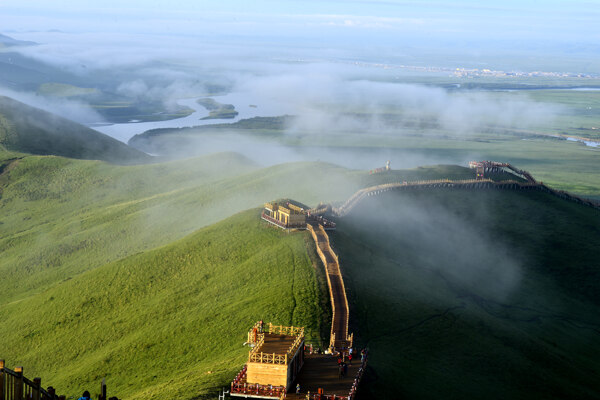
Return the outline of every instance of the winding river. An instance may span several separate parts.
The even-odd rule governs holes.
[[[267,116],[294,115],[293,105],[278,102],[262,96],[246,92],[234,92],[228,94],[210,97],[223,104],[233,104],[238,114],[234,119],[201,119],[208,116],[208,111],[196,101],[207,96],[177,100],[178,104],[191,108],[195,111],[186,117],[162,121],[121,123],[97,126],[92,128],[125,143],[132,137],[148,130],[162,128],[178,128],[212,124],[231,123],[244,119],[260,116],[267,117]],[[600,142],[574,137],[562,137],[569,141],[576,141],[590,147],[596,148],[600,147]],[[562,90],[588,91],[600,90],[596,88],[571,88]]]
[[[208,116],[208,111],[196,102],[198,99],[208,97],[204,96],[195,98],[181,99],[176,102],[180,105],[186,106],[194,110],[190,116],[162,121],[120,123],[92,127],[96,130],[112,137],[126,143],[133,136],[144,132],[148,130],[160,128],[176,128],[187,127],[211,124],[228,123],[232,123],[244,119],[260,116],[276,116],[293,113],[290,107],[283,104],[279,104],[269,100],[250,93],[236,92],[218,96],[209,96],[220,103],[234,105],[239,114],[235,118],[229,119],[211,119],[203,120],[202,118]]]

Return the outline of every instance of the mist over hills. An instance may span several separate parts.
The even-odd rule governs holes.
[[[115,139],[89,128],[45,111],[31,107],[5,96],[0,96],[0,144],[10,151],[43,155],[54,155],[80,159],[94,159],[117,163],[132,163],[150,161],[151,157]]]
[[[599,373],[600,299],[598,288],[600,273],[595,249],[600,243],[600,214],[597,210],[581,207],[544,194],[519,191],[451,191],[442,189],[388,194],[369,198],[338,223],[338,229],[331,239],[341,258],[353,313],[350,319],[356,334],[372,351],[371,370],[363,394],[367,398],[463,399],[467,398],[512,399],[539,398],[597,398],[600,392]]]
[[[0,5],[0,28],[11,37],[0,34],[0,357],[10,366],[24,365],[27,377],[39,376],[69,398],[78,398],[84,389],[94,393],[104,377],[111,396],[135,400],[214,400],[247,361],[246,333],[256,320],[305,327],[308,342],[323,348],[328,345],[332,311],[326,277],[310,233],[281,230],[260,220],[261,204],[288,197],[308,206],[341,205],[358,190],[380,184],[397,184],[399,191],[372,193],[340,218],[329,239],[339,261],[349,302],[350,326],[357,348],[370,347],[369,364],[356,399],[600,399],[600,211],[526,185],[448,182],[475,179],[469,160],[508,162],[550,188],[600,200],[600,73],[600,8],[588,0],[563,2],[462,0],[457,2],[228,0],[224,2],[113,0],[3,0]],[[510,172],[485,172],[492,181],[521,180]],[[238,116],[229,120],[202,121],[216,104],[224,105],[211,117]],[[403,185],[419,180],[439,180],[433,185]]]
[[[21,154],[17,161],[12,153],[0,152],[4,160],[0,177],[0,273],[11,278],[0,281],[0,317],[10,334],[0,345],[0,353],[9,360],[17,359],[34,372],[69,394],[97,384],[97,376],[106,376],[111,392],[133,398],[163,398],[193,392],[195,397],[211,399],[218,388],[226,386],[247,355],[241,344],[247,325],[260,318],[291,324],[306,324],[314,343],[320,343],[319,331],[328,326],[327,295],[310,237],[305,233],[287,234],[261,222],[257,208],[226,218],[268,200],[290,196],[310,205],[329,200],[343,200],[358,188],[391,181],[446,178],[472,179],[472,169],[455,166],[439,166],[372,175],[323,163],[289,163],[263,168],[237,153],[224,153],[166,163],[120,166],[103,162]],[[490,398],[527,397],[537,391],[526,383],[543,380],[543,374],[567,376],[545,386],[547,397],[593,393],[599,303],[594,255],[600,222],[597,210],[569,203],[542,193],[445,191],[386,196],[365,202],[338,223],[338,231],[330,236],[340,259],[351,302],[352,328],[359,346],[369,345],[373,355],[363,391],[370,398],[390,397],[400,381],[404,395],[426,398],[477,396],[485,392]],[[532,365],[536,367],[523,378],[516,375]]]
[[[17,46],[23,46],[36,45],[37,43],[32,41],[28,41],[18,40],[6,35],[0,34],[0,49],[4,46],[8,47]]]

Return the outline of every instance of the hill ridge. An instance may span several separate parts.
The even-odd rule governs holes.
[[[113,138],[85,126],[48,112],[25,104],[6,96],[0,96],[0,144],[7,150],[39,155],[53,155],[79,159],[101,160],[114,163],[129,164],[151,161],[152,157]]]

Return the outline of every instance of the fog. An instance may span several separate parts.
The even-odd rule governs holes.
[[[207,113],[200,108],[189,117],[169,121],[100,125],[106,122],[94,108],[94,99],[74,96],[65,98],[42,96],[36,90],[0,89],[0,93],[91,126],[126,143],[133,136],[155,128],[179,128],[215,123],[229,123],[256,116],[295,115],[284,131],[286,136],[268,144],[279,155],[256,160],[269,166],[280,161],[285,153],[289,160],[331,160],[344,166],[360,168],[381,164],[388,158],[400,159],[401,166],[415,166],[422,157],[400,150],[382,150],[367,162],[361,161],[355,150],[332,152],[320,145],[293,148],[294,140],[316,141],[332,136],[368,143],[370,134],[395,138],[420,136],[468,138],[473,135],[500,133],[515,128],[530,130],[551,126],[555,116],[565,111],[560,106],[532,101],[527,95],[467,90],[436,86],[435,81],[454,82],[448,75],[456,67],[471,67],[530,71],[540,66],[537,60],[545,60],[548,71],[585,71],[594,52],[587,51],[595,46],[594,10],[582,1],[568,8],[555,3],[540,13],[537,4],[510,2],[482,5],[469,1],[451,5],[376,2],[370,5],[352,1],[342,8],[337,2],[284,3],[261,1],[248,4],[236,1],[225,4],[197,4],[184,1],[175,8],[162,1],[147,3],[88,2],[81,5],[65,0],[51,6],[36,0],[23,5],[8,0],[1,5],[3,30],[17,39],[38,42],[35,46],[4,48],[73,77],[71,85],[97,88],[106,103],[159,104],[157,113],[171,112],[181,105],[192,105],[195,98],[211,96],[233,104],[241,115],[231,120],[201,120]],[[169,148],[169,156],[191,156],[214,151],[239,151],[254,158],[266,145],[265,140],[232,135],[230,141],[204,136],[199,140],[189,139],[178,155]],[[566,52],[577,53],[577,67],[553,62],[556,58],[567,59]],[[432,70],[415,77],[407,65]],[[456,158],[440,156],[434,162],[457,162]],[[580,43],[576,50],[567,44],[573,39]],[[47,70],[47,80],[52,82],[54,72]],[[543,47],[552,37],[555,45]]]
[[[406,279],[426,279],[427,273],[442,276],[451,291],[464,295],[473,295],[500,302],[507,301],[514,292],[519,290],[523,267],[519,254],[511,250],[510,246],[497,237],[493,231],[495,210],[488,210],[484,201],[478,203],[467,201],[472,206],[469,210],[471,216],[463,215],[464,207],[453,202],[459,201],[464,202],[464,198],[447,193],[448,197],[433,190],[426,193],[397,194],[393,192],[363,200],[346,218],[351,232],[356,232],[369,248],[378,249],[387,257],[393,257],[392,264],[399,269],[416,270],[412,273],[401,275]],[[430,300],[439,297],[435,292],[422,293],[424,297]],[[385,210],[385,212],[375,212],[371,210]]]
[[[451,132],[458,135],[478,133],[489,130],[500,130],[518,127],[524,129],[550,124],[554,115],[562,110],[559,106],[534,102],[523,96],[502,96],[483,92],[451,93],[443,88],[412,84],[387,83],[364,80],[345,80],[330,67],[320,70],[312,67],[304,75],[280,75],[255,78],[239,84],[239,90],[250,92],[260,92],[262,96],[277,104],[286,104],[298,117],[295,124],[288,129],[290,133],[312,133],[320,135],[331,133],[356,132],[365,133],[386,133],[392,135],[412,134],[433,129]]]
[[[28,105],[52,113],[79,123],[86,124],[92,121],[99,121],[103,119],[98,113],[85,102],[63,98],[49,98],[30,92],[17,91],[4,87],[0,86],[0,96],[4,96],[9,97]]]

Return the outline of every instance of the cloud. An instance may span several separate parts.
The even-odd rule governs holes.
[[[386,249],[385,254],[395,256],[394,263],[399,268],[416,269],[419,277],[426,270],[443,276],[454,291],[461,294],[470,293],[496,301],[505,301],[519,288],[522,277],[522,261],[517,253],[491,230],[489,224],[493,219],[494,213],[490,213],[485,202],[479,202],[477,206],[469,210],[473,217],[465,218],[456,205],[445,205],[457,200],[457,196],[441,197],[433,191],[426,192],[388,193],[379,196],[369,197],[361,203],[345,218],[352,227],[360,232],[360,237],[368,242],[361,243],[375,249],[382,247]],[[387,210],[384,212],[372,212],[372,210]]]
[[[552,119],[560,110],[559,106],[535,102],[522,95],[507,93],[490,93],[466,91],[449,91],[443,88],[412,84],[404,84],[344,79],[343,73],[338,75],[330,65],[322,70],[307,68],[304,74],[293,74],[259,77],[239,83],[237,87],[240,91],[256,92],[278,104],[286,104],[299,117],[290,129],[290,133],[310,133],[319,134],[351,132],[356,133],[384,133],[394,135],[413,133],[449,132],[463,135],[516,128],[527,129],[550,123]]]
[[[0,95],[12,98],[23,103],[63,117],[70,120],[85,124],[102,122],[104,119],[86,103],[76,101],[63,98],[49,98],[28,92],[18,92],[8,88],[0,87]]]

